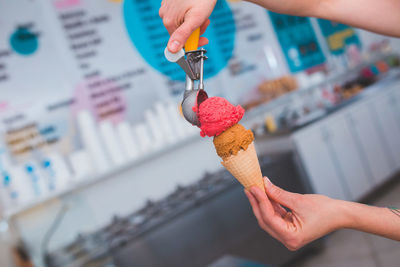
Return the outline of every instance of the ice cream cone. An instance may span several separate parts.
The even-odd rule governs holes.
[[[251,130],[246,129],[244,126],[238,123],[244,115],[244,110],[240,105],[234,106],[225,99],[220,97],[210,97],[200,104],[197,112],[199,118],[201,131],[200,136],[205,136],[214,137],[213,141],[216,152],[223,161],[221,162],[224,167],[247,189],[255,185],[265,192],[263,180],[257,156],[254,145],[254,136]]]
[[[240,150],[236,155],[232,155],[228,158],[221,162],[224,167],[248,190],[251,186],[256,186],[260,188],[264,192],[265,192],[263,179],[258,159],[254,145],[253,141],[246,150]]]

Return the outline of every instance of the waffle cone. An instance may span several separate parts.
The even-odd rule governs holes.
[[[258,159],[254,145],[253,141],[246,150],[240,150],[237,155],[233,155],[221,162],[224,167],[248,190],[251,186],[256,186],[260,188],[264,192],[265,192],[263,179]]]

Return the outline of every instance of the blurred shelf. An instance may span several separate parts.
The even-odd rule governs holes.
[[[370,96],[374,95],[380,91],[388,89],[392,86],[396,86],[400,81],[400,68],[389,70],[382,78],[372,85],[365,87],[365,90],[347,100],[333,106],[329,106],[313,111],[308,115],[301,118],[296,124],[286,128],[279,129],[274,133],[270,133],[268,134],[270,138],[288,135],[294,132],[318,121],[348,106],[356,103],[363,99],[367,98]],[[249,128],[254,127],[255,124],[263,124],[264,116],[269,113],[278,106],[271,107],[266,104],[256,107],[253,113],[247,115],[247,119],[244,121],[244,125]],[[290,99],[284,98],[286,102],[285,105],[290,105]]]
[[[8,220],[24,212],[46,203],[57,198],[61,198],[75,192],[79,191],[96,184],[109,178],[111,178],[120,173],[125,172],[140,165],[163,155],[172,151],[183,147],[187,145],[196,141],[200,140],[200,134],[194,134],[187,137],[178,141],[178,142],[170,144],[166,146],[148,153],[139,158],[130,161],[119,166],[114,167],[108,171],[103,173],[90,176],[84,178],[80,181],[72,184],[61,190],[54,192],[48,194],[42,197],[35,199],[28,203],[17,206],[9,209],[5,209],[2,214],[1,219]]]
[[[297,90],[285,94],[269,102],[265,103],[253,108],[246,112],[246,122],[250,122],[260,116],[262,116],[271,111],[280,108],[285,107],[289,104],[295,99],[301,98],[303,96],[311,93],[315,90],[320,90],[320,88],[332,83],[337,82],[341,82],[346,81],[349,77],[353,77],[358,74],[362,69],[371,65],[378,61],[383,60],[390,57],[399,56],[396,54],[380,54],[372,57],[368,60],[356,66],[347,69],[339,73],[336,73],[332,75],[327,75],[325,79],[322,81],[307,87],[302,88],[298,88]],[[398,68],[393,68],[387,73],[383,74],[384,78],[377,81],[379,83],[387,78],[393,78],[399,75],[400,69]],[[373,87],[375,84],[370,86]]]
[[[74,183],[60,191],[54,192],[25,204],[12,208],[4,210],[0,218],[7,220],[33,208],[52,200],[63,197],[83,189],[89,187],[123,172],[127,171],[155,158],[172,151],[185,146],[201,139],[197,133],[192,135],[180,140],[176,143],[170,144],[158,150],[156,150],[144,155],[140,158],[132,160],[122,165],[113,168],[106,172],[88,177],[81,181]],[[370,65],[379,60],[394,56],[394,54],[386,54],[384,55],[378,55],[359,65],[336,74],[329,76],[321,82],[305,88],[300,88],[297,90],[279,97],[270,102],[263,104],[248,111],[242,122],[245,126],[249,127],[251,122],[259,120],[261,115],[262,116],[274,109],[290,104],[292,100],[328,84],[337,81],[343,81],[352,75],[356,75],[363,68]],[[377,83],[396,77],[397,78],[400,73],[400,69],[396,69],[388,73],[386,79],[379,80]]]

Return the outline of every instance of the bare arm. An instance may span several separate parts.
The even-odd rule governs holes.
[[[321,237],[335,230],[343,228],[349,228],[379,235],[392,239],[400,241],[400,211],[364,205],[359,203],[337,200],[322,195],[310,194],[306,195],[291,193],[284,190],[274,185],[267,180],[265,182],[266,194],[256,187],[252,187],[250,192],[245,191],[260,226],[264,230],[291,250],[296,250],[312,241]]]
[[[400,241],[400,211],[394,209],[379,207],[370,206],[352,202],[338,201],[338,205],[342,205],[343,213],[347,218],[347,222],[344,227],[362,231],[382,236]]]
[[[372,0],[322,0],[317,15],[323,18],[339,22],[371,31],[378,33],[396,37],[400,37],[400,1],[396,0],[378,0],[380,1]]]
[[[400,0],[246,0],[275,12],[292,15],[317,17],[335,21],[375,32],[396,37],[400,37]],[[168,49],[174,53],[181,49],[189,36],[196,28],[201,27],[202,34],[205,31],[209,23],[208,19],[215,5],[216,0],[163,0],[159,12],[160,16],[171,36],[168,45]],[[200,46],[205,44],[209,41],[203,37],[200,40]]]
[[[396,37],[400,37],[400,1],[396,0],[285,0],[281,1],[273,0],[247,0],[272,11],[292,15],[316,17],[331,20],[378,33]]]

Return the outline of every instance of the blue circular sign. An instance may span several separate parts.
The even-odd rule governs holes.
[[[34,53],[38,48],[38,38],[36,34],[32,33],[29,29],[25,28],[17,28],[15,32],[11,35],[10,40],[10,44],[12,49],[17,53],[23,55],[30,55]]]
[[[169,39],[169,35],[163,24],[161,19],[158,14],[161,0],[124,0],[123,13],[127,31],[130,38],[136,48],[144,59],[154,68],[174,81],[185,81],[185,74],[178,65],[167,61],[164,56],[164,50]],[[214,10],[210,17],[211,23],[206,32],[203,36],[209,38],[209,44],[205,46],[209,58],[206,62],[204,69],[204,75],[206,79],[214,76],[226,66],[233,53],[235,34],[235,26],[232,12],[225,0],[218,0]]]

